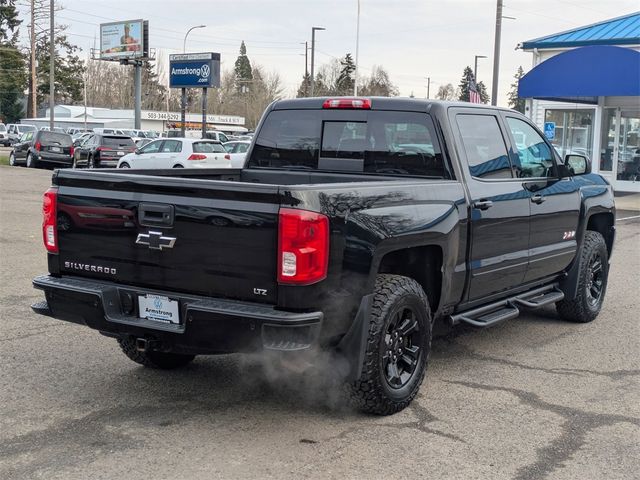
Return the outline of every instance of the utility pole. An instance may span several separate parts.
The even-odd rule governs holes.
[[[516,20],[516,17],[503,16],[502,12],[503,8],[503,0],[497,0],[496,20],[495,31],[494,52],[493,75],[492,86],[491,105],[497,106],[498,92],[499,67],[500,59],[500,51],[501,35],[502,19]]]
[[[429,99],[430,99],[430,77],[425,77],[427,81],[427,89],[426,98]]]
[[[357,96],[358,86],[357,87],[358,81],[358,73],[359,51],[359,42],[360,20],[360,0],[357,0],[357,16],[356,39],[356,43],[355,62],[354,85],[354,96]]]
[[[311,89],[310,96],[314,96],[315,79],[314,75],[315,55],[315,34],[316,30],[326,30],[322,27],[312,27],[312,35],[311,58],[311,63],[310,82],[311,84],[310,91]]]
[[[87,84],[88,75],[85,73],[83,76],[83,88],[84,110],[84,126],[85,132],[87,129],[87,87],[86,82]]]
[[[503,0],[497,0],[496,20],[495,27],[494,53],[493,64],[493,70],[491,102],[492,106],[497,106],[499,73],[500,55],[501,29],[502,19]]]
[[[31,103],[30,107],[31,111],[31,117],[33,118],[37,117],[37,91],[36,68],[36,52],[35,17],[35,0],[31,0],[31,19],[30,42],[30,60],[31,92]]]
[[[55,47],[54,43],[55,37],[54,25],[55,27],[54,14],[54,0],[50,0],[50,88],[49,97],[50,117],[49,122],[51,131],[53,131],[54,127],[55,90],[55,77],[54,79],[55,71],[54,67],[55,59]]]

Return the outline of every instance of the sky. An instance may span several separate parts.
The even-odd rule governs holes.
[[[192,26],[203,24],[207,27],[191,31],[187,41],[187,51],[198,52],[212,51],[222,53],[222,70],[231,70],[238,54],[240,41],[245,41],[251,62],[281,75],[285,95],[294,97],[305,69],[304,41],[311,43],[311,26],[320,26],[327,29],[316,33],[316,66],[351,53],[355,56],[356,40],[357,0],[173,0],[60,0],[63,10],[57,12],[57,23],[68,25],[68,38],[83,49],[83,55],[88,56],[92,46],[99,44],[99,23],[140,18],[150,21],[150,48],[155,49],[158,61],[167,61],[168,54],[181,52],[185,33]],[[360,75],[369,76],[374,65],[384,66],[402,96],[426,97],[427,76],[431,79],[430,98],[434,97],[439,86],[450,83],[457,87],[465,66],[473,66],[475,54],[489,57],[478,61],[478,77],[491,91],[496,11],[496,0],[361,0],[359,64]],[[520,42],[638,11],[640,4],[637,0],[505,0],[503,15],[516,18],[503,20],[500,61],[498,105],[506,105],[508,91],[519,64],[527,71],[531,68],[532,54],[515,49]],[[19,6],[24,25],[28,24],[28,7]],[[27,29],[22,27],[21,35],[26,39]]]

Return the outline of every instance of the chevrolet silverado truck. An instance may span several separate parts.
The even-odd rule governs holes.
[[[394,98],[342,98],[277,100],[264,113],[242,169],[208,170],[56,171],[43,203],[43,239],[48,255],[48,274],[33,279],[33,286],[44,291],[45,300],[32,306],[34,312],[87,326],[115,339],[129,359],[148,367],[166,369],[186,365],[199,355],[245,352],[326,352],[340,357],[351,400],[363,411],[388,415],[406,407],[418,392],[428,364],[434,321],[488,327],[517,317],[521,311],[555,304],[559,316],[572,322],[591,322],[602,309],[614,236],[614,201],[610,184],[591,170],[587,157],[572,154],[562,159],[533,123],[516,111],[479,105]]]

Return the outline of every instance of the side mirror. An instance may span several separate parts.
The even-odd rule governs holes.
[[[138,155],[141,153],[140,149],[136,148],[134,151],[135,154]]]
[[[574,154],[569,154],[565,156],[565,164],[570,170],[573,175],[581,175],[591,173],[591,164],[587,157],[582,155]]]

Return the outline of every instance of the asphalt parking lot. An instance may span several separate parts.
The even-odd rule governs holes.
[[[292,373],[265,373],[255,362],[239,356],[202,357],[185,369],[167,372],[146,370],[125,358],[114,341],[89,329],[34,315],[28,306],[43,297],[31,287],[31,278],[47,270],[41,235],[41,194],[49,184],[51,171],[0,166],[0,413],[0,479],[225,478],[350,478],[633,479],[640,473],[640,240],[640,217],[619,221],[608,293],[602,315],[592,324],[576,325],[558,320],[552,309],[530,314],[488,330],[459,329],[437,337],[426,381],[411,407],[391,417],[364,416],[346,408],[335,394],[319,383]],[[632,217],[639,212],[619,212],[621,218]]]

